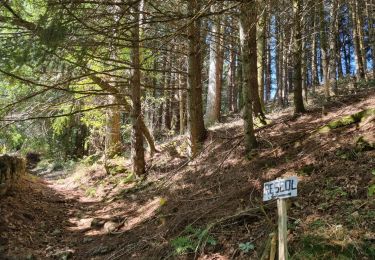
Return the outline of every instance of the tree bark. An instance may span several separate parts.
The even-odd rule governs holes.
[[[245,149],[247,154],[251,152],[257,145],[257,141],[255,136],[253,122],[253,111],[252,111],[254,99],[254,93],[253,89],[256,89],[255,93],[258,93],[257,64],[257,53],[256,30],[256,24],[257,20],[256,11],[256,2],[253,0],[245,0],[240,8],[239,26],[240,34],[240,42],[242,58],[243,80],[244,110],[244,123],[245,145]]]
[[[172,55],[173,47],[170,54],[169,52],[166,68],[167,67],[165,74],[164,91],[164,97],[165,99],[163,111],[164,112],[163,116],[163,120],[165,129],[169,131],[172,127],[171,126],[171,86],[172,72],[171,74],[173,59],[172,60]]]
[[[372,67],[373,79],[375,79],[375,13],[375,1],[373,0],[369,0],[365,2],[366,6],[366,14],[368,22],[368,30],[369,46],[371,49]]]
[[[106,113],[105,146],[105,152],[107,157],[110,158],[114,157],[116,155],[120,154],[122,150],[121,133],[120,128],[121,130],[121,117],[120,113],[119,106],[116,105],[107,109]],[[115,97],[111,95],[108,98],[109,104],[117,104]]]
[[[266,9],[266,3],[260,4],[261,0],[258,3],[259,12],[262,13],[258,21],[257,28],[257,53],[258,81],[260,101],[263,108],[264,106],[265,94],[265,71],[267,56],[266,58],[267,52],[266,53],[267,41],[267,35],[268,17],[268,13]]]
[[[369,41],[371,50],[372,64],[373,79],[375,79],[375,13],[375,1],[373,0],[368,0],[366,3],[366,14],[368,19],[369,35]]]
[[[351,5],[350,3],[351,9],[351,13],[353,28],[353,40],[355,51],[356,71],[357,77],[360,79],[365,79],[365,76],[364,63],[361,45],[360,34],[359,30],[361,29],[360,26],[358,14],[358,5],[357,0],[351,0]]]
[[[200,0],[188,0],[188,8],[191,16],[195,19],[189,24],[188,29],[189,48],[188,53],[188,84],[189,118],[190,149],[190,156],[195,157],[198,153],[202,144],[206,137],[206,131],[203,118],[202,95],[202,76],[201,43],[201,21],[200,17],[195,17],[200,10]]]
[[[319,4],[320,24],[320,36],[321,48],[322,62],[322,66],[324,81],[324,92],[326,99],[329,99],[330,95],[329,73],[329,59],[328,38],[329,36],[327,30],[327,24],[325,20],[324,1],[325,0],[320,0]]]
[[[187,80],[185,75],[180,74],[179,77],[180,84],[179,97],[179,103],[180,123],[180,133],[181,135],[185,133],[186,129],[186,125],[187,119],[186,121],[187,116],[186,109],[186,92],[187,91],[183,90],[187,88]]]
[[[210,125],[216,122],[220,121],[221,100],[222,78],[223,59],[222,48],[222,32],[221,19],[217,16],[213,18],[211,32],[211,40],[209,46],[209,77],[207,97],[206,111],[205,120],[207,125]],[[211,11],[214,12],[219,8],[215,8],[215,5],[211,5]]]
[[[294,41],[294,75],[293,79],[294,83],[294,110],[295,114],[304,113],[305,111],[303,100],[302,89],[302,43],[302,0],[293,0],[294,20],[295,24]]]
[[[311,64],[312,62],[311,68],[312,88],[312,92],[315,93],[316,88],[319,84],[318,68],[317,59],[318,54],[317,53],[317,40],[316,29],[317,20],[315,3],[314,1],[310,1],[311,5],[312,19],[312,25],[313,29],[311,31],[312,42],[311,51],[311,58],[312,56]]]
[[[283,107],[283,67],[283,49],[284,51],[283,45],[283,41],[281,28],[280,19],[280,14],[278,14],[276,20],[276,44],[277,48],[276,53],[276,68],[277,88],[277,100],[279,105]]]
[[[138,176],[144,176],[146,172],[145,166],[144,149],[143,145],[141,105],[141,91],[140,52],[140,48],[139,44],[140,40],[140,30],[139,26],[140,20],[140,2],[134,4],[133,13],[134,25],[132,29],[131,52],[131,60],[132,64],[131,75],[131,96],[133,107],[131,115],[132,127],[132,148],[131,155],[132,153],[133,172]]]
[[[132,106],[130,105],[123,94],[114,87],[110,85],[110,84],[99,77],[91,74],[90,79],[101,88],[106,91],[110,93],[114,93],[112,94],[116,99],[116,103],[121,104],[125,111],[129,113],[133,110]],[[142,116],[141,118],[141,126],[142,132],[148,143],[150,148],[150,153],[151,157],[158,151],[155,146],[155,142],[153,137],[151,133],[144,122]]]

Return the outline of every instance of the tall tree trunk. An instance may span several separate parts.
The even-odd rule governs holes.
[[[343,48],[345,64],[345,69],[346,73],[345,74],[350,76],[351,74],[351,65],[350,48],[350,44],[348,44],[348,40],[344,41],[344,43]]]
[[[140,40],[140,30],[139,26],[140,22],[140,2],[137,2],[132,9],[134,24],[132,29],[131,54],[132,67],[131,74],[131,95],[133,106],[131,117],[132,125],[132,154],[133,172],[138,176],[145,176],[145,163],[143,143],[142,127],[141,100],[141,83],[140,60],[140,48],[139,44]]]
[[[338,65],[336,56],[337,50],[337,46],[338,24],[338,17],[339,5],[339,1],[334,1],[332,4],[331,8],[330,17],[331,21],[330,26],[329,42],[330,47],[329,62],[329,70],[330,82],[334,82],[333,91],[336,96],[337,93],[337,78],[336,74],[337,74]]]
[[[295,24],[294,39],[294,78],[293,76],[294,82],[294,104],[295,108],[294,111],[296,114],[300,113],[304,113],[305,111],[303,100],[302,89],[302,43],[302,0],[293,0],[294,20]]]
[[[362,55],[363,50],[361,47],[361,43],[359,30],[361,29],[358,14],[358,5],[357,0],[351,0],[351,13],[353,28],[353,40],[355,51],[356,70],[357,76],[360,79],[365,79],[365,72],[364,68],[363,53]]]
[[[267,36],[268,40],[266,44],[267,44],[267,49],[266,47],[267,53],[267,60],[265,78],[265,90],[266,96],[265,94],[265,99],[267,102],[270,101],[271,97],[272,79],[272,56],[271,51],[270,34],[268,29],[267,31]]]
[[[330,95],[329,73],[329,54],[328,43],[329,45],[328,39],[329,35],[327,28],[326,17],[324,7],[324,0],[320,0],[319,4],[320,26],[320,42],[321,48],[322,62],[322,66],[324,81],[324,92],[326,99],[329,99]]]
[[[318,68],[317,59],[318,54],[317,53],[317,43],[316,26],[317,24],[316,5],[314,1],[310,1],[311,5],[312,4],[311,8],[312,16],[312,26],[313,28],[311,33],[312,35],[311,57],[312,57],[311,61],[312,65],[311,73],[312,81],[312,92],[315,93],[316,86],[320,85],[319,84]]]
[[[213,19],[211,31],[211,41],[209,45],[209,77],[207,97],[206,111],[205,120],[207,125],[211,125],[215,122],[220,122],[221,99],[222,79],[223,58],[222,49],[222,37],[221,33],[222,31],[221,20],[219,16],[215,16]],[[211,11],[214,12],[219,10],[215,5],[211,5]]]
[[[122,146],[121,137],[121,118],[119,106],[113,106],[109,108],[108,107],[106,114],[106,123],[105,146],[105,150],[106,156],[107,158],[111,158],[121,153]],[[108,98],[110,104],[116,104],[117,99],[113,96],[111,94]]]
[[[368,21],[369,33],[369,41],[371,49],[372,59],[372,63],[373,79],[375,79],[375,14],[374,16],[375,10],[375,1],[373,0],[369,0],[366,5],[366,9]]]
[[[215,121],[220,121],[221,111],[222,96],[223,78],[224,53],[224,48],[223,27],[221,24],[221,19],[219,19],[218,42],[218,47],[216,69],[216,81],[215,108]]]
[[[284,70],[283,61],[283,53],[284,49],[283,44],[283,40],[280,21],[280,14],[277,15],[276,26],[276,40],[277,40],[276,44],[277,48],[276,53],[276,68],[277,88],[277,96],[278,104],[282,106],[283,106],[283,68]]]
[[[258,81],[260,101],[263,108],[264,107],[265,93],[265,71],[267,56],[266,48],[267,46],[267,37],[268,17],[268,13],[269,15],[266,4],[266,0],[264,3],[260,3],[264,1],[258,1],[258,5],[259,13],[262,13],[258,21],[257,28],[257,53]]]
[[[371,48],[372,68],[373,75],[373,79],[375,79],[375,13],[375,1],[373,0],[370,0],[366,1],[366,13],[368,24],[369,31],[368,33],[369,43],[369,47]]]
[[[181,74],[179,74],[180,87],[179,94],[179,102],[180,126],[180,133],[181,135],[185,133],[186,129],[187,116],[186,109],[186,93],[185,89],[187,88],[187,80],[185,75]]]
[[[242,58],[243,82],[244,108],[244,122],[245,144],[246,153],[248,153],[257,146],[257,141],[254,133],[252,104],[254,101],[254,91],[251,90],[256,89],[255,93],[258,93],[257,64],[257,56],[256,27],[257,18],[256,11],[256,4],[255,0],[245,0],[240,8],[239,26],[240,34],[240,42]]]
[[[228,103],[229,111],[233,112],[237,110],[237,103],[236,96],[237,96],[235,83],[236,67],[236,61],[235,44],[234,46],[232,39],[230,43],[229,56],[229,65],[227,78],[228,92],[227,97],[228,95]]]
[[[190,153],[192,157],[195,157],[199,151],[202,143],[206,137],[206,131],[203,118],[202,95],[202,81],[201,46],[201,20],[199,17],[195,17],[188,27],[189,50],[188,57],[188,90],[189,112],[189,123],[190,145]],[[200,0],[188,0],[188,7],[191,17],[194,17],[200,10]]]
[[[164,97],[165,99],[163,113],[164,111],[164,125],[165,129],[169,131],[172,128],[171,123],[171,89],[172,71],[171,73],[173,62],[173,57],[172,59],[173,51],[173,47],[172,49],[168,56],[167,63],[167,67],[165,77]]]
[[[367,73],[366,75],[367,69],[367,62],[366,51],[367,47],[365,43],[365,36],[364,21],[365,9],[364,0],[360,1],[356,0],[356,13],[357,23],[356,21],[358,33],[360,46],[362,57],[363,64],[363,68],[365,75],[366,80],[367,78]]]
[[[339,31],[338,30],[338,34],[336,38],[336,61],[338,72],[338,77],[339,79],[343,78],[342,58],[341,53],[342,47],[342,43],[340,37]]]
[[[174,133],[179,133],[180,131],[180,122],[179,103],[179,94],[177,89],[179,89],[181,88],[179,77],[177,73],[173,73],[172,76],[172,82],[171,87],[175,89],[172,93],[171,98],[171,111],[172,125],[172,129],[176,132]]]
[[[237,75],[238,93],[238,109],[241,111],[244,105],[243,88],[243,70],[242,61],[242,57],[241,46],[239,50],[238,60],[239,62],[237,71]]]

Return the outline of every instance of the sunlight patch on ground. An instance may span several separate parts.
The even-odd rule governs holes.
[[[156,213],[158,209],[162,206],[161,203],[161,197],[157,197],[152,200],[151,200],[146,204],[138,209],[134,215],[137,217],[132,218],[127,221],[122,229],[123,231],[132,229],[138,225],[153,217]]]

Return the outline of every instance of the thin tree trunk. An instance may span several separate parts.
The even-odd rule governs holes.
[[[195,157],[198,153],[202,143],[206,137],[206,131],[203,118],[202,95],[202,87],[201,40],[201,22],[199,17],[193,20],[188,27],[189,50],[188,59],[188,82],[189,118],[190,148],[190,156]],[[200,0],[188,0],[188,7],[191,17],[195,16],[200,9]]]
[[[295,114],[301,113],[305,112],[302,93],[302,79],[303,81],[302,74],[302,27],[301,23],[302,13],[302,0],[294,0],[293,3],[295,28],[294,37],[294,78],[294,104],[295,108],[294,110]]]
[[[171,74],[173,60],[172,56],[173,47],[167,59],[167,71],[166,71],[164,95],[165,99],[163,113],[164,111],[164,125],[165,129],[169,131],[172,128],[171,123],[171,86],[172,72]]]
[[[369,40],[371,49],[372,57],[372,63],[373,79],[375,79],[375,1],[373,0],[369,0],[369,1],[366,6],[368,20],[369,22]]]
[[[180,125],[180,133],[181,135],[185,133],[186,129],[186,116],[187,118],[186,109],[186,92],[187,91],[183,90],[187,88],[187,80],[185,75],[181,74],[179,76],[180,84],[179,97],[179,101]]]
[[[233,42],[230,43],[229,58],[229,65],[227,77],[227,83],[228,87],[227,91],[228,101],[228,105],[229,111],[233,112],[235,110],[234,105],[235,107],[234,96],[234,90],[235,84],[234,80],[235,72],[235,52]]]
[[[336,61],[338,72],[338,77],[339,79],[343,78],[342,58],[341,55],[342,43],[340,38],[339,31],[338,34],[336,38]]]
[[[243,90],[243,73],[242,58],[242,54],[240,50],[239,53],[239,62],[237,72],[238,91],[238,108],[240,111],[242,110],[244,105]]]
[[[364,0],[360,1],[356,0],[356,13],[357,23],[356,21],[357,27],[359,40],[362,57],[363,64],[363,68],[365,75],[366,80],[367,78],[367,73],[366,75],[367,69],[367,62],[366,51],[367,47],[365,43],[365,39],[364,20],[364,11],[365,7],[364,4]]]
[[[222,29],[220,16],[213,17],[211,32],[211,41],[209,45],[209,79],[207,97],[206,111],[205,120],[207,125],[211,125],[215,122],[220,122],[221,99],[222,79],[223,59],[222,36]],[[211,5],[211,11],[214,12],[218,10],[218,9],[215,5]]]
[[[263,108],[264,106],[265,94],[265,71],[267,56],[266,58],[267,52],[266,53],[267,41],[267,35],[268,17],[268,13],[266,9],[266,3],[265,3],[259,8],[263,9],[259,10],[262,14],[260,18],[259,19],[257,26],[257,55],[258,79],[259,91],[260,101]]]
[[[351,0],[351,13],[353,28],[353,40],[355,51],[356,70],[357,76],[360,79],[365,79],[364,63],[363,58],[361,46],[360,35],[359,30],[360,28],[358,14],[357,9],[358,5],[357,0]]]
[[[312,42],[311,53],[312,61],[311,59],[312,67],[311,71],[312,83],[312,92],[315,93],[316,86],[320,85],[319,84],[319,81],[317,59],[317,39],[316,30],[317,18],[316,13],[315,2],[311,0],[312,5],[311,9],[312,15],[312,26],[313,28],[311,33],[312,35]]]
[[[279,105],[283,106],[283,43],[281,27],[280,22],[280,13],[277,17],[276,32],[276,37],[277,41],[276,44],[277,48],[276,53],[276,64],[277,90],[277,98]]]
[[[350,49],[350,44],[348,44],[348,41],[344,41],[343,50],[344,54],[345,66],[345,71],[346,71],[345,75],[351,75],[351,66]]]
[[[330,95],[329,73],[329,59],[328,38],[329,36],[327,30],[327,24],[325,19],[324,4],[324,0],[320,0],[319,4],[320,24],[320,38],[321,48],[322,62],[322,66],[324,81],[324,92],[326,99],[329,99]]]
[[[219,122],[220,121],[221,113],[222,94],[223,76],[224,53],[224,47],[223,49],[224,44],[223,31],[224,28],[221,24],[221,19],[219,19],[218,36],[217,40],[218,42],[217,54],[216,73],[216,87],[215,92],[216,90],[215,99],[215,120]]]
[[[267,102],[270,101],[271,97],[272,80],[271,76],[272,72],[272,60],[271,51],[269,30],[268,29],[267,38],[269,39],[266,44],[267,44],[267,49],[266,47],[267,53],[267,63],[265,76],[266,82],[265,86],[265,90],[266,96],[265,94],[265,99]]]

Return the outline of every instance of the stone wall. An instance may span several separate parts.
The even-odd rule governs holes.
[[[24,159],[17,156],[4,155],[0,156],[0,196],[2,196],[17,183],[20,178],[26,171],[26,163]]]

